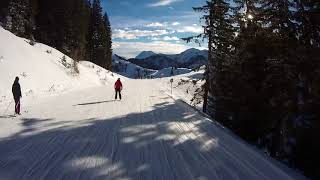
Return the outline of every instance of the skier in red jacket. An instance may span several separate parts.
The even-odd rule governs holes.
[[[117,81],[116,81],[114,86],[115,90],[115,100],[117,100],[117,96],[119,92],[119,97],[121,101],[121,96],[122,84],[120,80],[120,79],[119,77]]]

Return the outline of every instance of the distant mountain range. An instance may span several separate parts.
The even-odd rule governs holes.
[[[199,67],[207,64],[208,56],[208,51],[206,50],[200,50],[193,48],[185,51],[179,54],[168,55],[166,54],[157,54],[151,51],[145,51],[141,53],[135,58],[128,59],[128,61],[144,68],[158,70],[171,67],[182,68],[188,68],[190,69]]]
[[[137,56],[136,55],[136,59],[144,59],[154,55],[155,55],[157,54],[151,51],[144,51],[142,52]]]
[[[139,66],[130,62],[126,59],[123,57],[122,57],[115,54],[112,57],[112,67],[113,71],[121,75],[131,78],[144,78],[158,71],[155,70],[152,70],[145,68]]]
[[[191,70],[186,68],[166,68],[159,70],[155,70],[144,68],[130,62],[126,59],[115,54],[113,56],[113,61],[112,65],[113,67],[113,71],[119,74],[129,78],[160,78],[173,76],[177,75],[184,74],[191,72]]]

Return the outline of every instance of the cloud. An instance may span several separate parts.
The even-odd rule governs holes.
[[[163,6],[167,6],[175,2],[180,1],[182,0],[158,0],[160,1],[153,3],[147,5],[150,7],[156,7]]]
[[[152,37],[148,39],[150,39],[150,40],[154,41],[158,41],[162,38],[156,37]]]
[[[194,26],[185,26],[177,30],[177,32],[182,33],[188,33],[186,32],[193,33],[203,33],[204,30],[203,29],[201,26],[197,26],[193,25]]]
[[[172,26],[177,26],[181,24],[178,22],[174,22],[173,21]]]
[[[152,22],[154,23],[147,24],[146,27],[163,27],[166,25],[158,22]]]
[[[181,44],[173,42],[157,41],[153,41],[151,42],[115,42],[113,43],[113,47],[114,53],[124,57],[131,58],[136,56],[143,51],[152,51],[157,53],[172,54],[177,54],[191,48],[200,48],[197,46],[190,46],[187,44]]]
[[[140,37],[152,37],[159,36],[163,35],[170,34],[170,32],[166,30],[139,30],[121,29],[117,29],[113,31],[113,38],[126,39],[128,40],[137,39]]]
[[[166,36],[162,37],[152,37],[148,38],[149,40],[156,41],[174,41],[179,42],[180,39],[178,37],[174,36],[170,37],[171,36]]]
[[[178,37],[174,36],[172,37],[166,36],[162,38],[164,39],[162,40],[167,41],[179,41],[180,39]]]
[[[129,28],[133,29],[137,29],[143,27],[147,24],[149,24],[154,21],[150,21],[146,19],[138,18],[127,16],[110,16],[111,25],[113,29],[113,30],[120,29]]]

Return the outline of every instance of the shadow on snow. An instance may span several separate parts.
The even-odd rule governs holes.
[[[81,106],[92,105],[106,103],[113,102],[116,100],[109,100],[105,101],[101,101],[95,102],[83,103],[75,105],[72,106]]]
[[[238,146],[232,147],[221,146],[217,137],[218,128],[212,125],[210,121],[196,119],[197,112],[189,108],[182,108],[176,104],[163,103],[155,105],[150,112],[134,113],[123,116],[107,119],[96,119],[76,120],[50,123],[50,119],[22,119],[21,125],[27,129],[7,138],[0,139],[0,177],[4,179],[16,180],[29,179],[144,179],[195,179],[199,178],[206,179],[211,179],[219,174],[225,178],[234,179],[229,175],[231,169],[238,170],[237,162],[229,160],[222,163],[230,169],[223,167],[216,157],[227,148],[239,148]],[[36,125],[42,125],[44,122],[48,130],[37,132]],[[213,170],[219,168],[219,173]]]

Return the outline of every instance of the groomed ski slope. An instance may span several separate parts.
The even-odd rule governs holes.
[[[151,180],[155,179],[172,180],[275,180],[287,180],[300,179],[300,176],[283,167],[279,168],[280,165],[246,144],[218,125],[212,122],[178,99],[172,99],[157,80],[127,80],[124,84],[123,101],[113,101],[114,95],[112,84],[66,93],[58,96],[38,99],[25,107],[23,115],[15,118],[3,115],[0,119],[0,179],[9,180],[60,180],[119,179],[138,180],[142,179]]]

